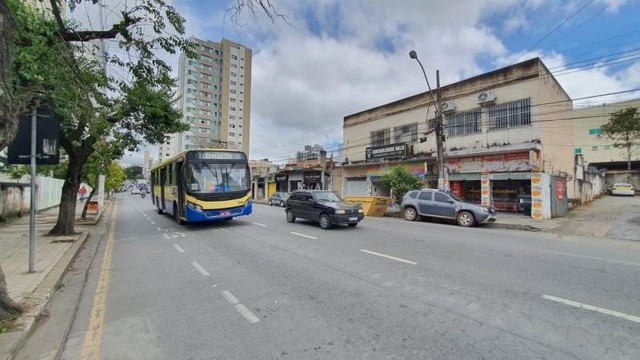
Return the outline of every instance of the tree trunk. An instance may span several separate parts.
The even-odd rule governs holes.
[[[10,98],[8,85],[10,76],[10,48],[12,41],[12,21],[4,0],[0,0],[0,150],[4,148],[11,143],[17,132],[17,116],[12,113],[8,99]],[[13,301],[9,296],[6,281],[1,266],[0,268],[0,321],[5,319],[14,314],[22,312],[20,306]]]
[[[67,172],[63,186],[59,212],[56,225],[50,230],[49,235],[72,235],[76,233],[74,229],[77,199],[77,195],[82,178],[82,170],[89,156],[93,151],[91,140],[84,140],[82,144],[77,147],[73,147],[72,142],[62,136],[61,139],[61,144],[66,150],[69,157],[69,162],[67,168]]]
[[[631,155],[632,151],[631,148],[631,144],[628,143],[627,146],[627,170],[631,170],[631,160],[632,156]]]
[[[18,314],[22,312],[22,308],[10,298],[8,293],[6,281],[2,270],[0,267],[0,321],[6,319],[15,314]]]
[[[0,151],[11,143],[17,132],[18,124],[18,118],[13,110],[10,102],[11,94],[9,83],[10,83],[10,48],[12,41],[11,30],[12,32],[12,21],[4,0],[0,0]]]

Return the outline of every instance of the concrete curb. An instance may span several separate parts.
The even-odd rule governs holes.
[[[32,334],[39,320],[47,316],[46,307],[53,294],[60,283],[62,278],[84,244],[90,233],[86,231],[79,234],[77,239],[74,243],[65,253],[56,264],[42,282],[30,296],[24,299],[23,303],[28,309],[15,323],[16,331],[14,331],[0,335],[0,343],[2,347],[0,354],[0,360],[11,360],[21,350],[29,336]]]

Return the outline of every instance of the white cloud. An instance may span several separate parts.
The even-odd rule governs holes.
[[[435,87],[435,69],[440,70],[442,84],[452,83],[487,71],[539,56],[553,72],[572,67],[567,55],[553,50],[552,45],[560,38],[565,42],[576,37],[579,31],[567,38],[565,26],[540,45],[541,49],[515,53],[512,47],[520,49],[533,44],[580,7],[584,2],[576,0],[558,2],[554,0],[459,0],[452,2],[433,0],[407,0],[392,2],[383,0],[353,1],[327,0],[280,0],[274,3],[278,11],[286,16],[286,22],[278,19],[273,22],[258,11],[256,16],[246,11],[241,14],[236,25],[220,2],[210,5],[203,1],[196,10],[196,3],[188,0],[172,0],[187,21],[187,34],[218,42],[223,36],[253,49],[252,82],[251,157],[283,160],[301,150],[305,144],[335,144],[341,141],[342,117],[427,90],[419,65],[407,55],[412,48],[417,51],[431,82]],[[569,94],[574,98],[640,87],[640,65],[617,68],[591,66],[558,76],[558,80]],[[626,0],[597,0],[582,13],[586,18],[605,5],[611,19],[625,13]],[[516,45],[508,36],[527,36]],[[177,57],[165,57],[177,69]],[[313,22],[307,21],[311,13],[315,17]]]

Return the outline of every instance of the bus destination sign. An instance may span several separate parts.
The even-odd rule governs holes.
[[[189,159],[192,160],[247,160],[244,154],[240,152],[213,151],[212,151],[194,151],[189,154]]]

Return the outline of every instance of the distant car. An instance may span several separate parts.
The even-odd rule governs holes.
[[[269,206],[277,205],[283,207],[284,207],[286,200],[289,198],[290,194],[286,192],[276,192],[269,198],[268,202]]]
[[[465,202],[454,194],[434,189],[424,189],[422,190],[413,190],[406,193],[403,197],[401,205],[401,210],[406,220],[415,221],[419,216],[449,219],[454,220],[461,226],[469,227],[474,225],[494,222],[497,218],[497,213],[495,209],[491,207],[482,206]]]
[[[355,227],[364,217],[364,210],[358,205],[345,203],[334,191],[320,190],[294,190],[285,203],[285,208],[286,220],[291,223],[295,222],[296,218],[300,218],[317,222],[322,229],[328,229],[335,225],[346,224],[350,227]]]
[[[130,194],[134,195],[135,194],[140,194],[140,189],[136,187],[132,187],[130,190]]]
[[[635,191],[632,185],[628,183],[615,183],[613,187],[611,189],[611,195],[626,196],[633,196],[635,195]]]

